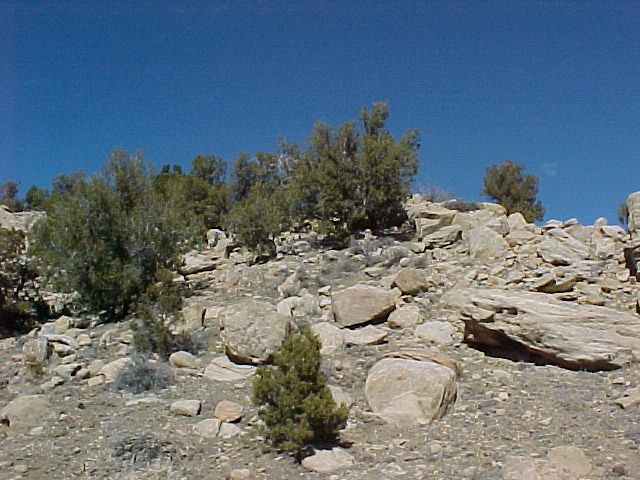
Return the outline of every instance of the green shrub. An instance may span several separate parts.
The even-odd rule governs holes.
[[[78,292],[82,304],[90,310],[98,312],[103,311],[111,318],[123,318],[138,298],[154,280],[157,269],[175,266],[180,252],[187,248],[190,240],[203,236],[204,225],[186,205],[182,188],[179,184],[170,184],[158,189],[150,168],[144,165],[141,156],[133,156],[121,151],[114,151],[102,173],[89,179],[77,175],[60,187],[54,187],[54,192],[46,204],[47,218],[35,229],[34,248],[46,267],[44,273],[62,290]]]
[[[320,369],[320,342],[308,328],[302,333],[296,333],[287,338],[279,352],[274,355],[273,366],[261,366],[257,370],[253,385],[253,393],[254,403],[260,407],[259,414],[265,425],[267,437],[277,449],[291,452],[300,457],[308,446],[316,444],[323,444],[335,441],[340,429],[345,427],[348,411],[345,406],[337,407]]]
[[[508,160],[487,168],[484,180],[484,187],[481,191],[482,195],[489,196],[506,209],[507,215],[517,212],[521,213],[528,222],[543,220],[545,210],[541,202],[536,200],[538,189],[538,178],[531,174],[523,174],[524,165]]]

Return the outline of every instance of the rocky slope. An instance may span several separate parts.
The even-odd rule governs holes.
[[[501,207],[492,204],[430,203],[415,195],[406,205],[415,229],[414,239],[395,233],[378,239],[369,234],[344,251],[315,249],[313,235],[286,234],[280,239],[278,258],[257,266],[221,232],[210,232],[210,249],[187,255],[180,279],[195,290],[184,308],[184,323],[174,328],[193,333],[203,346],[197,354],[175,353],[169,363],[142,364],[133,355],[128,325],[93,325],[87,319],[63,317],[25,336],[0,340],[0,468],[0,478],[317,479],[640,479],[640,406],[640,323],[635,265],[635,224],[640,225],[640,194],[629,196],[630,233],[601,219],[592,226],[551,220],[541,227],[526,223],[518,213],[507,217]],[[348,423],[336,448],[318,451],[299,465],[287,456],[265,449],[250,396],[253,371],[275,350],[290,331],[310,324],[322,342],[323,367],[337,401],[351,406]],[[149,388],[135,394],[136,385]]]

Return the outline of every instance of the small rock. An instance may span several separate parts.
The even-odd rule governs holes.
[[[222,422],[218,433],[218,437],[225,439],[231,438],[240,435],[244,432],[240,429],[237,425],[230,423]]]
[[[302,465],[309,470],[315,472],[328,474],[341,469],[352,467],[354,463],[353,457],[343,449],[336,447],[330,450],[317,450],[314,455],[307,457],[302,461]]]
[[[199,422],[194,425],[194,432],[198,435],[207,438],[216,438],[220,430],[221,424],[221,420],[217,419],[207,419]]]
[[[251,473],[249,469],[235,469],[230,472],[227,476],[227,480],[250,480],[251,476]]]
[[[397,309],[390,314],[387,321],[388,325],[392,328],[408,328],[421,323],[423,319],[420,309],[417,305],[406,305]]]
[[[220,419],[225,422],[233,423],[239,421],[242,417],[243,409],[241,405],[235,402],[224,400],[218,403],[215,408],[214,415],[216,418]]]
[[[355,330],[345,332],[345,343],[348,345],[375,345],[383,342],[387,335],[386,331],[371,325]]]
[[[201,402],[198,400],[180,400],[171,404],[170,411],[175,414],[193,417],[199,414],[201,409]]]
[[[87,385],[90,387],[98,386],[104,384],[106,380],[105,381],[105,376],[101,375],[97,375],[99,376],[92,377],[88,379]]]
[[[255,371],[255,367],[248,365],[241,365],[231,362],[225,355],[214,359],[207,367],[204,372],[204,378],[215,381],[232,382],[242,381],[247,379],[254,375]]]
[[[448,322],[438,321],[430,321],[417,326],[414,332],[416,336],[427,343],[439,345],[449,345],[453,343],[453,335],[455,332],[455,327]]]
[[[177,368],[197,368],[199,363],[197,357],[188,352],[184,351],[180,351],[170,354],[169,361],[171,365]]]

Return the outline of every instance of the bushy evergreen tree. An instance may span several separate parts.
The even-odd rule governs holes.
[[[508,214],[519,212],[530,222],[543,219],[545,210],[541,202],[535,199],[538,192],[538,179],[534,174],[523,173],[524,165],[508,160],[487,168],[484,180],[484,187],[480,193],[490,197],[505,208]]]
[[[153,282],[158,268],[174,266],[181,249],[185,249],[189,241],[202,235],[202,224],[185,204],[184,196],[180,185],[166,185],[167,189],[155,188],[152,172],[139,155],[131,155],[119,150],[113,152],[102,172],[89,179],[75,175],[71,181],[56,189],[47,203],[47,218],[35,229],[34,252],[41,257],[49,278],[62,288],[79,292],[82,303],[92,311],[105,311],[113,318],[125,315],[134,301]]]
[[[334,442],[340,430],[345,427],[348,411],[345,405],[337,407],[320,369],[320,343],[308,328],[305,332],[293,334],[287,338],[279,352],[274,355],[273,366],[264,366],[258,367],[253,385],[253,396],[255,404],[260,407],[259,414],[265,425],[267,437],[276,448],[301,456],[307,446]]]

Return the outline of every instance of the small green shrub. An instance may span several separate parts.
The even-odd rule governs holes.
[[[308,446],[315,444],[323,444],[335,441],[340,429],[345,427],[348,411],[345,406],[337,406],[326,383],[320,368],[320,343],[309,329],[305,329],[303,333],[296,333],[287,338],[279,352],[274,355],[273,366],[261,366],[257,370],[253,385],[253,402],[260,407],[259,415],[265,424],[267,437],[278,450],[292,452],[299,458]]]

